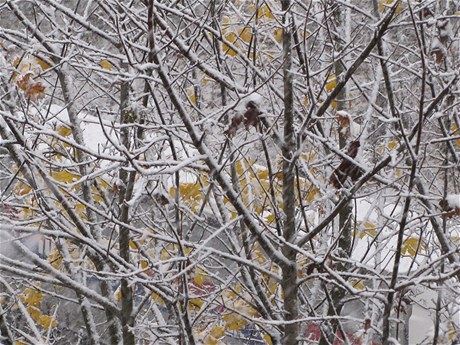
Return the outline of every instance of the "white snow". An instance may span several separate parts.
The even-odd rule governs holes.
[[[458,194],[448,194],[445,199],[450,207],[453,208],[460,208],[460,195]]]

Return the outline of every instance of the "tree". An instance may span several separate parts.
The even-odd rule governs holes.
[[[194,344],[407,343],[408,317],[420,290],[440,292],[432,311],[436,321],[430,343],[446,343],[456,337],[458,324],[454,322],[458,297],[459,260],[458,121],[457,111],[458,55],[456,3],[403,2],[399,0],[295,1],[235,0],[191,2],[129,1],[34,1],[6,0],[0,5],[1,81],[0,111],[2,211],[0,264],[2,296],[0,330],[4,344],[86,343],[91,344]]]

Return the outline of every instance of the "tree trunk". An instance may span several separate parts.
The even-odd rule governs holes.
[[[296,260],[297,252],[287,244],[295,242],[296,236],[295,211],[295,170],[292,161],[292,153],[295,148],[294,127],[293,88],[292,61],[292,30],[290,17],[288,13],[291,3],[289,0],[284,0],[282,4],[284,30],[283,31],[283,40],[284,62],[283,67],[284,89],[284,144],[282,148],[283,158],[283,189],[282,189],[285,218],[283,226],[283,236],[286,243],[282,246],[282,251],[288,262],[281,265],[282,273],[282,280],[281,284],[284,294],[284,299],[285,319],[286,323],[283,344],[288,345],[298,344],[299,329],[299,325],[296,321],[299,315],[298,299],[297,268]]]

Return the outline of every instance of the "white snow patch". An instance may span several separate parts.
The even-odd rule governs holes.
[[[445,199],[450,207],[453,208],[460,208],[460,195],[458,194],[448,194]]]
[[[246,111],[246,107],[249,102],[253,102],[259,110],[263,112],[264,106],[264,100],[263,96],[258,93],[254,92],[252,93],[247,95],[241,98],[238,104],[234,110],[238,113],[243,113]]]

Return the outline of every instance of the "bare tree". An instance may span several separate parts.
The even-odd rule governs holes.
[[[409,316],[417,310],[434,315],[433,332],[416,343],[447,343],[457,336],[459,257],[458,249],[460,204],[458,158],[458,5],[455,0],[440,3],[393,0],[299,1],[240,0],[206,1],[101,1],[7,0],[0,3],[1,97],[0,103],[1,273],[0,330],[3,344],[89,343],[94,344],[357,344],[409,343]],[[420,295],[435,294],[437,303],[423,303]]]

